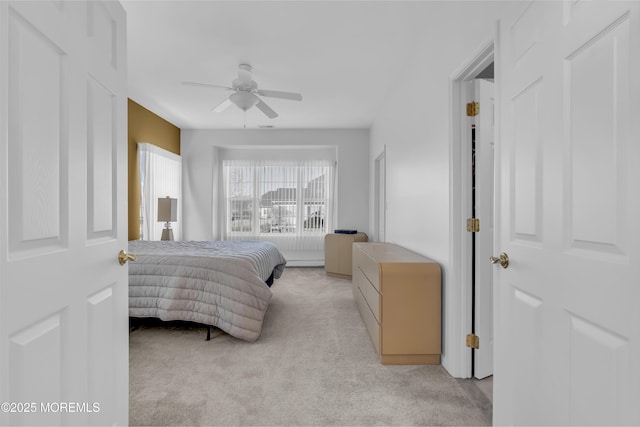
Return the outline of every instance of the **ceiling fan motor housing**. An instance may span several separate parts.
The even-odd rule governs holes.
[[[232,83],[233,88],[234,90],[250,92],[256,92],[258,87],[256,82],[252,80],[250,82],[246,82],[239,79],[234,79]]]

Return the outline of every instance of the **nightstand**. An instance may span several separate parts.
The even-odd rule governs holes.
[[[354,242],[367,242],[369,237],[364,233],[346,234],[336,233],[325,235],[325,272],[330,275],[347,278],[351,278],[352,272],[352,246]]]

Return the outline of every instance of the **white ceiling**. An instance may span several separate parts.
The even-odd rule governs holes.
[[[245,113],[233,105],[221,114],[210,110],[231,93],[222,89],[196,88],[182,85],[183,80],[230,86],[240,63],[249,63],[253,68],[253,78],[261,89],[297,92],[304,96],[301,102],[269,98],[262,99],[281,116],[271,120],[254,107],[246,112],[246,128],[272,125],[276,128],[369,128],[394,81],[401,78],[405,67],[410,66],[411,54],[418,35],[424,36],[429,19],[437,19],[436,9],[444,3],[413,1],[237,1],[121,1],[127,13],[128,65],[129,97],[179,127],[185,129],[242,128],[245,123]]]

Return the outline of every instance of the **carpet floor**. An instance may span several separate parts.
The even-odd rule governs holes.
[[[401,366],[381,365],[353,300],[350,280],[328,277],[322,268],[287,268],[282,277],[273,284],[273,299],[266,314],[261,337],[255,342],[244,342],[215,329],[211,341],[205,341],[206,327],[144,326],[130,332],[130,425],[220,425],[301,426],[458,425],[487,425],[491,423],[457,381],[440,366]]]

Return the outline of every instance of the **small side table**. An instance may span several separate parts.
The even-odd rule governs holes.
[[[351,278],[352,274],[352,246],[354,242],[367,242],[369,237],[364,233],[346,234],[336,233],[325,235],[324,245],[325,243],[325,272],[330,275],[346,278]]]

